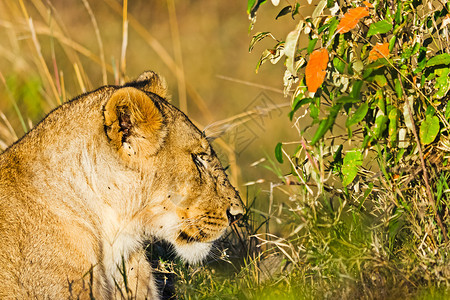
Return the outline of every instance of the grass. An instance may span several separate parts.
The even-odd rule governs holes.
[[[359,172],[361,185],[350,190],[340,187],[327,169],[333,151],[324,148],[317,160],[318,166],[310,165],[306,147],[297,146],[302,137],[295,135],[299,128],[281,125],[276,118],[265,117],[266,129],[261,135],[268,136],[269,143],[260,147],[269,154],[278,140],[283,140],[284,165],[272,160],[272,155],[264,155],[251,146],[242,156],[236,151],[237,145],[220,138],[216,143],[229,167],[232,182],[240,187],[247,209],[243,219],[229,231],[206,263],[199,266],[187,266],[171,255],[170,247],[161,243],[150,244],[148,252],[165,298],[200,299],[394,299],[402,298],[439,299],[449,298],[450,272],[448,253],[449,246],[438,229],[433,213],[428,209],[428,196],[419,179],[409,174],[420,174],[420,164],[412,163],[412,167],[395,179],[392,173],[381,171],[396,154],[379,150],[372,154],[373,164],[381,167]],[[210,40],[209,56],[199,54],[199,47],[188,55],[182,55],[197,41],[194,37],[186,47],[181,24],[181,18],[188,18],[187,6],[168,0],[166,6],[157,6],[156,12],[167,9],[167,19],[147,11],[153,27],[138,17],[140,4],[105,0],[100,3],[87,0],[67,4],[81,9],[92,30],[86,35],[85,30],[79,35],[89,36],[89,41],[78,38],[64,21],[69,16],[58,3],[36,0],[28,1],[0,1],[0,34],[6,42],[0,49],[1,80],[0,125],[0,149],[4,149],[32,127],[45,113],[72,96],[106,83],[115,84],[122,83],[142,71],[141,67],[153,64],[167,71],[175,91],[174,101],[201,126],[223,118],[224,122],[215,122],[220,130],[239,124],[242,128],[261,116],[261,110],[232,111],[232,118],[226,109],[239,105],[239,99],[253,99],[255,92],[247,90],[254,88],[278,95],[281,89],[270,87],[274,77],[259,75],[268,82],[255,84],[221,74],[220,84],[209,87],[214,79],[205,75],[204,69],[189,75],[189,68],[199,67],[194,57],[203,56],[211,66],[223,60],[230,65],[228,71],[231,75],[239,68],[232,57],[218,57],[211,53],[218,48]],[[439,161],[432,162],[429,171],[432,193],[438,207],[446,207],[449,201],[448,172]],[[221,28],[226,26],[215,21],[237,11],[239,6],[217,7],[213,4],[197,5],[193,17],[203,9],[211,15],[201,21]],[[251,78],[255,60],[244,57],[240,63],[248,69],[245,78]],[[228,47],[228,52],[249,48],[242,43]],[[443,222],[448,225],[448,212],[444,209]],[[213,36],[218,39],[223,32],[216,28]],[[230,26],[229,31],[248,30]],[[114,33],[114,43],[106,37]],[[286,104],[277,102],[273,109]],[[286,127],[289,135],[278,129]],[[164,32],[159,37],[156,28]],[[239,91],[232,94],[232,86]],[[209,95],[212,101],[200,95]]]

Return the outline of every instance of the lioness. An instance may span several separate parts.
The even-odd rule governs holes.
[[[136,81],[120,86],[106,86],[78,97],[54,110],[30,132],[0,155],[0,299],[21,299],[28,298],[51,299],[82,298],[109,299],[117,297],[156,299],[158,295],[142,245],[144,241],[154,238],[163,239],[173,244],[176,253],[188,262],[195,263],[205,258],[215,240],[220,237],[228,225],[242,214],[241,199],[229,181],[216,155],[204,136],[184,114],[165,100],[166,92],[165,83],[154,72],[145,72]]]

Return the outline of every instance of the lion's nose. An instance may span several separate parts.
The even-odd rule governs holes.
[[[228,218],[229,224],[230,226],[234,224],[240,219],[242,218],[242,213],[238,212],[240,213],[234,214],[232,213],[230,207],[226,212]]]

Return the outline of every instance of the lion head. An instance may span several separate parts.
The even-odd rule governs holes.
[[[144,235],[161,238],[171,243],[182,258],[192,263],[202,260],[208,253],[213,242],[221,236],[230,223],[240,217],[243,211],[239,195],[229,181],[221,164],[209,142],[201,131],[188,119],[186,115],[165,100],[166,92],[165,83],[154,72],[145,72],[137,80],[115,90],[104,106],[104,121],[106,136],[118,159],[122,161],[124,166],[140,176],[142,184],[137,188],[143,190],[140,194],[145,196],[133,200],[134,204],[133,216],[143,227]]]

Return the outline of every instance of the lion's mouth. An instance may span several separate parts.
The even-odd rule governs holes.
[[[202,232],[199,232],[202,234],[197,234],[197,236],[194,236],[190,235],[184,231],[180,231],[179,236],[178,234],[178,239],[185,242],[189,243],[198,242],[202,242],[202,241],[206,236],[207,235]]]
[[[183,230],[179,231],[177,239],[181,242],[187,243],[202,242],[210,242],[217,239],[218,238],[222,235],[222,231],[218,231],[214,230],[213,232],[208,233],[203,230],[199,228],[195,228],[190,231],[189,230]]]

